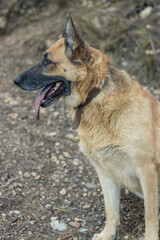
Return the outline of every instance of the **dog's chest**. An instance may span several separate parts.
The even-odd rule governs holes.
[[[101,171],[107,176],[115,181],[119,186],[119,187],[126,188],[133,192],[138,191],[136,192],[141,192],[139,182],[136,176],[136,173],[134,164],[130,158],[127,152],[124,151],[119,145],[113,144],[108,144],[108,145],[104,147],[94,148],[88,145],[82,141],[81,143],[80,141],[80,148],[82,152],[86,155],[97,172],[100,170]]]

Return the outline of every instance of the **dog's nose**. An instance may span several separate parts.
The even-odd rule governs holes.
[[[19,76],[13,80],[16,85],[19,85],[20,84],[20,80],[21,80],[20,76]]]

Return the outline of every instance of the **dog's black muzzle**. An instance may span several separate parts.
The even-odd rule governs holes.
[[[45,75],[42,72],[42,66],[39,64],[38,64],[27,70],[14,79],[14,83],[19,87],[24,90],[26,90],[31,91],[40,89],[57,82],[62,82],[64,83],[66,87],[66,91],[65,94],[69,95],[70,93],[70,81],[69,81],[65,78],[62,76],[57,76],[51,75],[53,76]]]

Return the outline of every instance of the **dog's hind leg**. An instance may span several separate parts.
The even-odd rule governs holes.
[[[158,176],[155,164],[153,163],[146,163],[148,164],[144,164],[142,168],[140,168],[139,175],[141,185],[143,193],[144,198],[145,214],[145,240],[159,240],[158,233],[159,226],[158,215]]]
[[[119,223],[119,214],[120,194],[120,190],[117,184],[111,179],[107,177],[103,171],[99,170],[97,172],[104,196],[105,207],[106,217],[106,225],[104,229],[100,234],[96,234],[92,239],[93,240],[113,240],[116,234],[116,228]]]

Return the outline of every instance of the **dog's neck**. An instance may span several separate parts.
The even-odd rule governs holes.
[[[75,129],[73,130],[77,129],[80,123],[81,119],[81,115],[83,110],[92,100],[94,98],[98,95],[101,90],[100,88],[93,88],[89,93],[84,103],[81,104],[75,108],[75,114],[72,124],[72,129]]]

